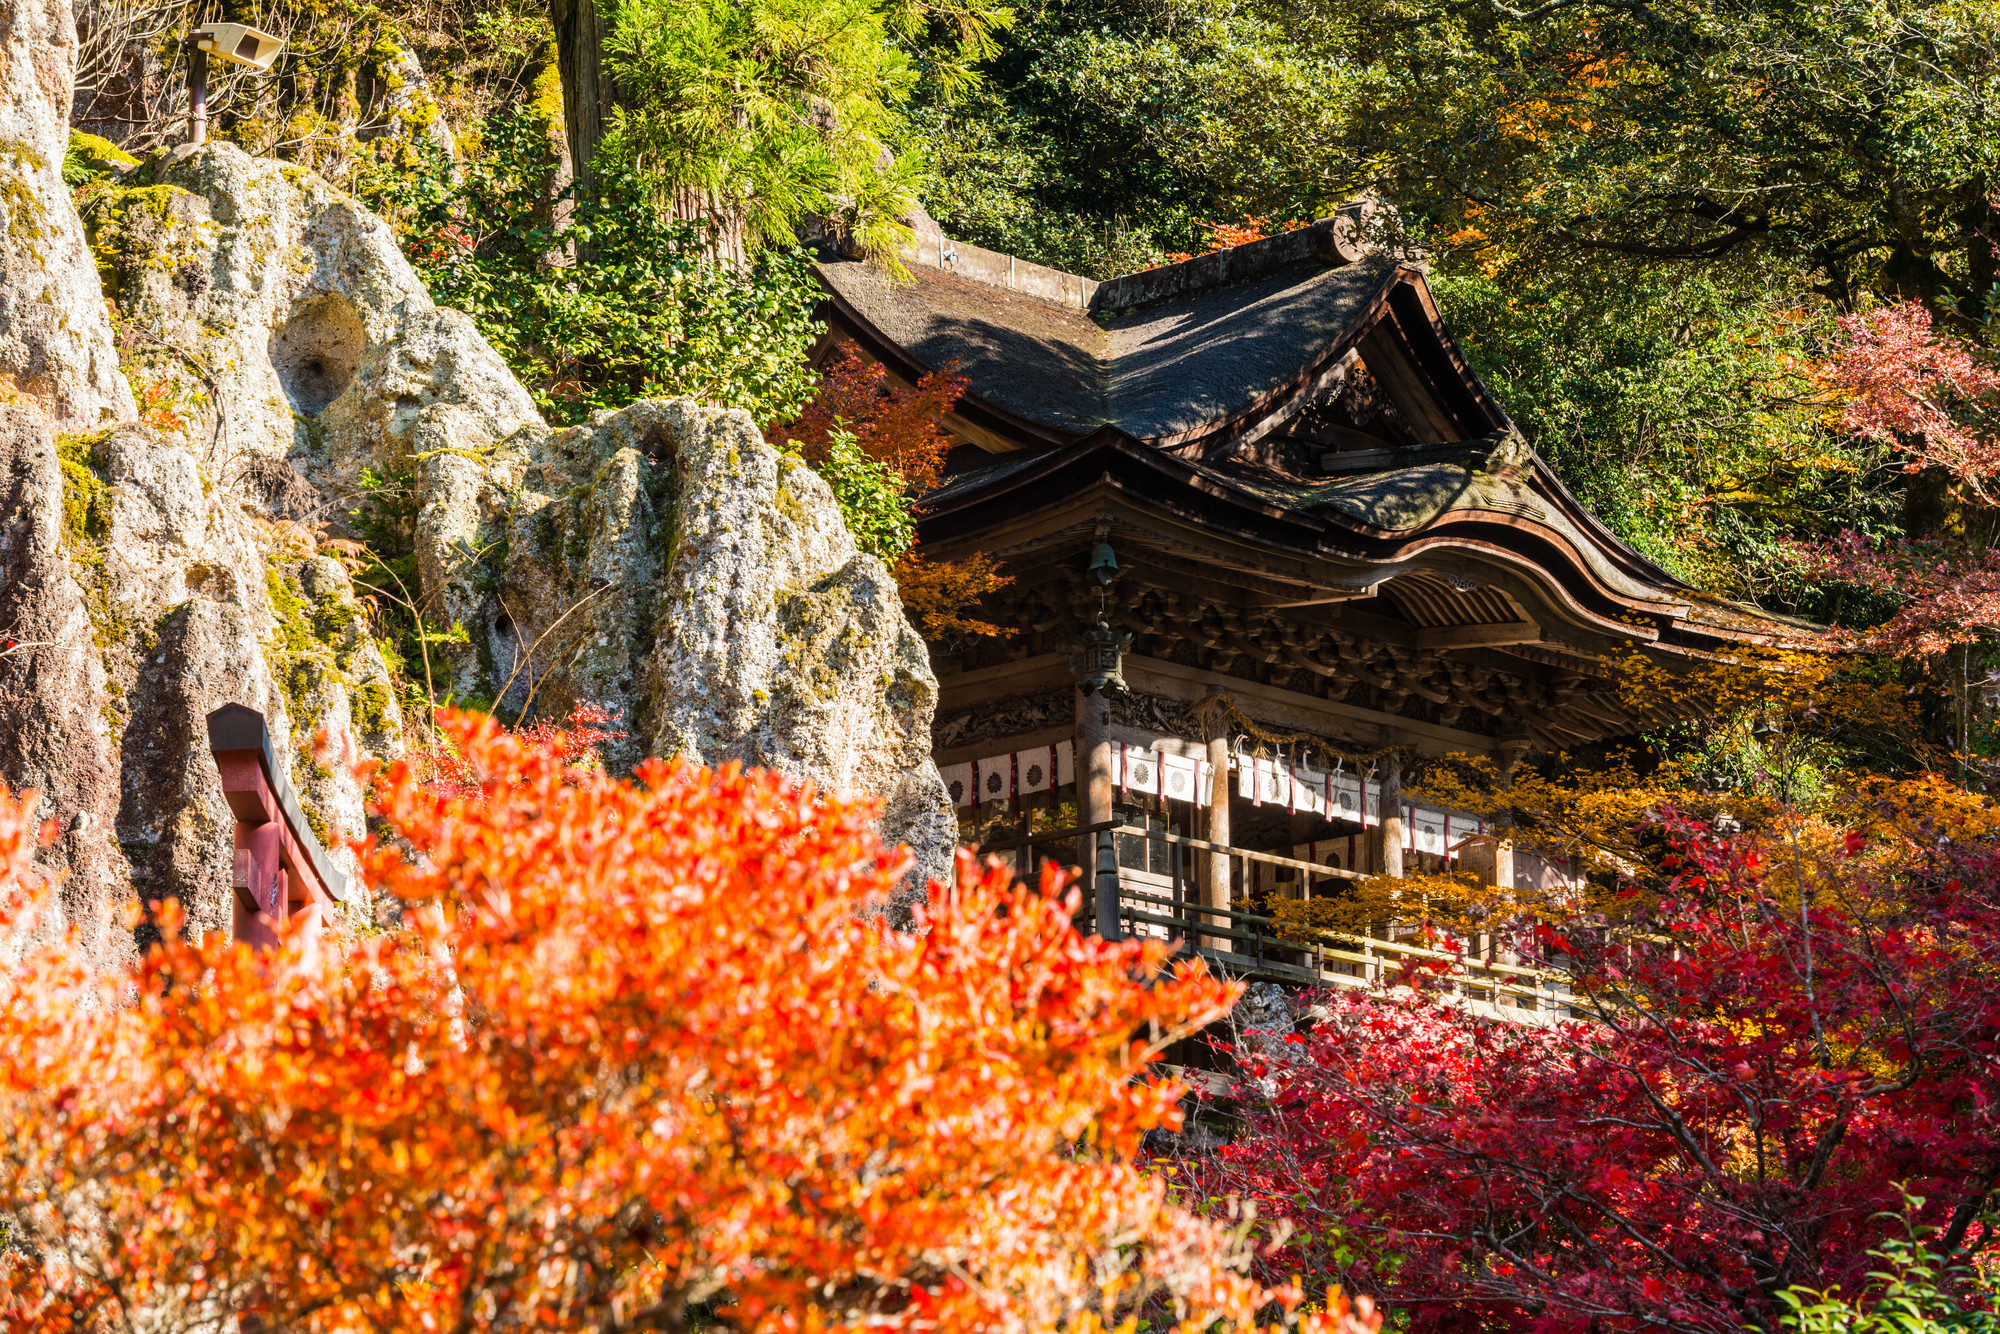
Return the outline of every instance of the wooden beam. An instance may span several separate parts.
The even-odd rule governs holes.
[[[1326,595],[1298,601],[1254,604],[1253,610],[1285,610],[1372,599],[1376,596],[1379,585],[1371,585],[1361,589],[1338,591],[1328,590]]]
[[[1309,730],[1365,742],[1375,737],[1400,735],[1424,754],[1437,755],[1460,752],[1478,755],[1491,755],[1500,739],[1421,720],[1329,700],[1243,678],[1135,655],[1126,655],[1123,673],[1133,690],[1190,704],[1215,689],[1231,695],[1245,711],[1263,715],[1273,726]]]
[[[1439,650],[1539,643],[1542,639],[1542,627],[1531,621],[1420,628],[1414,636],[1414,646],[1422,649]]]

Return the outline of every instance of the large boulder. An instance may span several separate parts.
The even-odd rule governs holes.
[[[134,415],[133,397],[119,371],[95,267],[61,171],[68,143],[68,114],[77,50],[74,16],[67,0],[43,0],[8,5],[0,13],[0,392],[10,402],[33,404],[62,429],[89,429]]]
[[[161,411],[155,428],[142,423],[116,348],[95,258],[61,176],[77,36],[67,2],[12,7],[0,20],[0,391],[0,773],[8,788],[35,791],[57,834],[42,863],[58,884],[58,917],[43,928],[73,930],[85,955],[108,964],[134,947],[126,911],[136,900],[181,899],[199,931],[228,925],[231,819],[206,744],[204,715],[227,701],[262,709],[325,840],[362,832],[362,799],[348,764],[318,762],[310,738],[324,731],[337,757],[398,730],[379,651],[354,625],[355,600],[344,570],[263,513],[272,494],[312,494],[281,460],[292,437],[258,454]],[[175,332],[162,325],[136,327],[134,339],[167,349],[213,392],[217,377]],[[124,195],[119,216],[159,219],[166,191]],[[353,688],[361,689],[374,732],[354,727]],[[199,286],[200,269],[178,268],[171,278]],[[234,387],[214,396],[230,408],[247,398]],[[161,251],[154,261],[174,264],[187,258]]]
[[[116,276],[119,305],[168,366],[183,365],[221,409],[210,433],[188,432],[269,551],[272,528],[302,536],[285,579],[323,567],[334,598],[352,597],[334,562],[308,565],[311,538],[366,538],[383,555],[411,557],[437,693],[545,719],[585,703],[603,709],[623,736],[608,757],[621,770],[650,754],[772,765],[834,791],[869,791],[885,801],[884,835],[913,846],[922,875],[947,874],[955,823],[928,749],[936,682],[886,569],[857,550],[824,483],[765,443],[746,415],[651,401],[567,430],[547,429],[522,386],[464,315],[434,305],[379,218],[314,175],[216,143],[151,163],[106,215],[96,240]],[[323,654],[319,695],[301,687],[286,700],[296,736],[322,726],[366,754],[393,743],[354,721],[384,670],[369,650]],[[213,639],[226,628],[203,620],[186,631]],[[274,594],[268,620],[281,620],[287,598]]]
[[[487,630],[490,656],[509,704],[524,707],[531,692],[552,705],[584,701],[608,708],[629,732],[628,754],[682,755],[712,764],[734,761],[784,770],[832,792],[867,792],[883,799],[883,834],[912,848],[920,877],[946,875],[957,831],[952,809],[929,752],[937,685],[924,643],[905,619],[897,587],[880,560],[858,551],[826,484],[806,466],[768,446],[747,415],[679,401],[645,402],[566,432],[518,437],[503,452],[494,472],[520,483],[505,495],[504,561],[497,572]]]

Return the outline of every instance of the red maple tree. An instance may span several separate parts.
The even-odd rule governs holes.
[[[164,937],[128,975],[90,977],[50,931],[51,887],[34,882],[35,797],[0,799],[0,1174],[0,1326],[20,1334],[216,1330],[239,1318],[290,1331],[684,1330],[695,1324],[781,1332],[1104,1330],[1143,1308],[1193,1332],[1288,1320],[1300,1294],[1251,1280],[1241,1236],[1186,1213],[1136,1161],[1146,1131],[1177,1124],[1179,1086],[1147,1073],[1159,1045],[1226,1010],[1236,990],[1195,967],[1169,975],[1161,945],[1080,938],[1070,924],[1077,900],[1052,877],[1033,887],[961,859],[953,887],[933,886],[915,934],[891,930],[877,911],[908,864],[872,834],[873,804],[827,797],[775,774],[649,764],[631,784],[483,719],[451,715],[441,723],[469,768],[470,788],[436,787],[403,763],[382,775],[376,812],[396,840],[362,850],[366,881],[405,906],[403,926],[312,953],[179,940],[173,904],[158,914]],[[1297,1322],[1311,1331],[1369,1330],[1338,1301]]]
[[[1416,1329],[1724,1333],[1771,1322],[1789,1285],[1859,1290],[1909,1191],[1948,1264],[1991,1249],[1997,1240],[1983,1218],[2000,1171],[2000,854],[1943,852],[1892,880],[1870,865],[1858,836],[1827,857],[1790,856],[1779,867],[1698,827],[1668,824],[1667,880],[1628,930],[1540,925],[1519,941],[1526,957],[1570,974],[1571,1012],[1512,1024],[1471,1017],[1441,991],[1326,996],[1312,1032],[1243,1052],[1245,1131],[1211,1163],[1205,1192],[1239,1190],[1293,1228],[1277,1266],[1336,1276],[1410,1311]]]
[[[1842,404],[1841,426],[1854,434],[1877,441],[1905,455],[1909,471],[1941,466],[1985,504],[1995,503],[1988,484],[2000,466],[2000,372],[1988,355],[1952,334],[1936,330],[1931,313],[1915,300],[1871,312],[1846,315],[1839,322],[1842,339],[1822,374]]]
[[[2000,368],[1989,353],[1935,327],[1929,311],[1913,302],[1840,319],[1841,340],[1822,369],[1822,377],[1839,409],[1838,426],[1900,454],[1906,472],[1941,469],[1962,502],[1988,510],[2000,501],[1993,482],[2000,469]],[[1848,530],[1827,541],[1795,546],[1802,574],[1887,595],[1900,605],[1892,619],[1853,639],[1861,646],[1927,661],[2000,630],[2000,556],[1989,546],[1927,538],[1878,543]]]
[[[821,389],[796,421],[768,426],[767,435],[773,445],[795,449],[811,463],[823,458],[835,428],[851,431],[864,451],[894,469],[914,496],[937,486],[943,461],[953,442],[940,423],[968,386],[964,378],[949,371],[925,373],[912,389],[894,386],[883,363],[863,358],[854,348],[843,344],[834,350],[821,368]]]

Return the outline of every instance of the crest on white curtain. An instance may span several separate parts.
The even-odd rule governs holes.
[[[1017,789],[1021,795],[1049,791],[1057,782],[1055,771],[1058,763],[1055,746],[1042,746],[1016,751],[1014,758]]]
[[[939,772],[954,806],[968,806],[974,804],[972,765],[969,761],[941,767]]]
[[[977,785],[977,801],[982,804],[1007,801],[1011,798],[1013,777],[1012,765],[1013,757],[1011,752],[979,760],[974,763],[974,775]]]
[[[1191,757],[1163,753],[1160,760],[1161,766],[1162,794],[1170,799],[1206,806],[1208,794],[1205,778],[1206,764]]]
[[[1152,749],[1129,744],[1122,747],[1122,770],[1120,786],[1125,791],[1156,795],[1160,792],[1160,754]]]

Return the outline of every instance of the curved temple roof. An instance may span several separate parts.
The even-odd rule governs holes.
[[[1600,651],[1635,638],[1670,652],[1706,654],[1751,640],[1794,639],[1806,626],[1701,595],[1624,544],[1588,513],[1523,441],[1451,340],[1419,266],[1355,252],[1328,220],[1289,234],[1103,284],[933,237],[917,249],[906,281],[866,263],[826,259],[819,266],[829,324],[906,382],[938,369],[963,375],[969,389],[946,424],[972,447],[953,450],[944,483],[925,499],[921,538],[939,556],[979,549],[1022,562],[1026,530],[1075,532],[1083,506],[1102,519],[1109,496],[1190,522],[1189,533],[1233,534],[1235,559],[1247,568],[1283,555],[1306,560],[1297,582],[1363,593],[1426,570],[1470,586],[1486,579],[1531,612],[1547,640]],[[1380,405],[1366,430],[1336,411],[1350,388]]]

